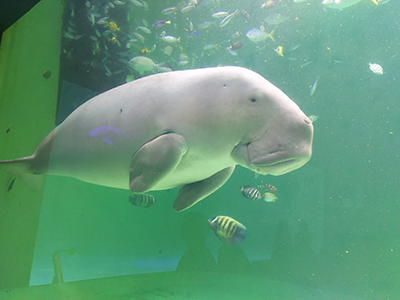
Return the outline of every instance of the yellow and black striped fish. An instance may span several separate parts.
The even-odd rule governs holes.
[[[222,238],[231,245],[234,245],[237,241],[237,243],[241,243],[246,237],[246,228],[244,225],[230,217],[226,216],[216,216],[215,218],[207,220],[211,228],[219,239],[222,240]]]
[[[153,196],[145,194],[134,194],[130,196],[129,195],[129,200],[132,205],[136,206],[145,207],[143,208],[149,207],[156,203],[156,200]]]
[[[256,200],[257,200],[261,199],[261,195],[259,191],[255,187],[247,185],[243,187],[240,187],[239,191],[241,191],[243,196],[244,196],[249,199]]]

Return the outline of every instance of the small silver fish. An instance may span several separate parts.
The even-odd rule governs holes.
[[[362,1],[363,0],[341,0],[343,1],[337,0],[323,0],[322,3],[324,6],[329,8],[334,9],[342,10],[345,8],[349,7],[358,3]],[[373,1],[375,0],[371,0]]]
[[[206,29],[215,24],[213,21],[203,21],[199,23],[198,24],[198,28],[201,29]]]
[[[378,64],[373,63],[369,63],[369,67],[372,72],[376,74],[382,75],[383,73],[383,68]]]
[[[129,196],[129,201],[132,205],[146,208],[151,206],[156,203],[156,199],[152,196],[147,194],[135,194]]]
[[[213,14],[212,15],[213,18],[220,18],[224,17],[228,15],[228,12],[222,11],[218,12],[217,12]]]
[[[151,34],[151,30],[144,26],[139,26],[135,28],[138,29],[139,29],[143,32],[147,34]]]
[[[66,38],[71,39],[75,39],[75,36],[71,33],[67,31],[65,31],[64,33],[63,31],[63,36]]]
[[[263,31],[259,30],[260,29],[253,28],[246,33],[246,37],[251,41],[255,43],[261,42],[269,38],[273,41],[275,41],[273,35],[275,29],[273,30],[268,34]]]
[[[210,50],[214,49],[218,47],[218,44],[208,44],[204,46],[203,49],[204,50]]]
[[[106,75],[109,77],[111,77],[113,73],[112,72],[106,65],[103,65],[103,66],[106,71]]]
[[[243,193],[241,194],[248,199],[257,200],[261,199],[261,195],[257,188],[256,188],[252,186],[247,185],[243,187],[238,188],[240,189],[238,190]]]
[[[165,15],[171,14],[175,12],[176,10],[177,12],[177,8],[175,7],[170,7],[163,9],[161,13]]]
[[[309,61],[305,60],[304,63],[302,63],[300,67],[302,68],[312,63],[312,61]]]
[[[209,225],[216,235],[218,239],[222,240],[221,238],[231,245],[234,245],[237,241],[237,243],[241,243],[246,237],[246,228],[244,225],[232,218],[227,216],[217,216],[214,218],[208,220]]]
[[[319,79],[321,78],[319,77],[317,77],[317,78],[313,84],[310,89],[310,96],[311,96],[315,93]]]
[[[151,25],[144,19],[142,19],[142,22],[144,26],[148,27]]]
[[[178,64],[178,66],[184,66],[188,64],[189,62],[185,60],[181,61],[179,61]]]
[[[143,43],[144,43],[146,39],[140,34],[136,32],[132,33]]]
[[[232,55],[233,56],[238,56],[237,52],[228,47],[227,49],[228,53]]]
[[[238,8],[236,11],[231,14],[227,16],[220,22],[219,27],[223,27],[226,26],[237,13],[238,12]]]
[[[93,27],[93,26],[95,23],[95,18],[94,14],[90,13],[87,15],[87,16],[90,22],[92,27]]]
[[[231,33],[231,38],[234,39],[238,38],[239,36],[240,38],[241,33],[238,31],[234,32],[232,35]]]
[[[180,42],[180,37],[177,38],[172,36],[163,36],[162,39],[164,41],[171,44],[175,44],[179,42]]]
[[[182,61],[188,61],[189,58],[186,54],[182,53],[179,55],[179,60]]]
[[[109,17],[104,17],[96,21],[96,24],[100,25],[104,25],[109,23]]]
[[[196,7],[195,5],[191,4],[190,4],[186,6],[181,9],[182,14],[183,13],[187,13],[186,12],[190,11]]]
[[[134,5],[138,7],[144,7],[144,4],[141,2],[137,0],[130,0],[130,2]]]

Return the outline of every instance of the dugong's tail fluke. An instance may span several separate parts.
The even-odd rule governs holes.
[[[35,190],[40,190],[44,186],[45,180],[45,174],[36,174],[32,172],[32,163],[34,159],[34,156],[29,156],[27,157],[10,160],[0,161],[0,170],[3,170],[12,175],[17,176],[20,180],[26,184],[31,188]]]

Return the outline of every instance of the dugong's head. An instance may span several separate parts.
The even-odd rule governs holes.
[[[244,133],[241,139],[232,152],[233,159],[239,164],[260,174],[265,175],[270,174],[275,176],[284,174],[294,170],[304,165],[310,159],[312,152],[313,128],[312,122],[308,118],[294,102],[278,88],[258,74],[245,69],[241,69],[242,82],[245,86],[237,85],[236,95],[241,104],[241,114],[240,118],[245,120],[241,125],[244,129]]]

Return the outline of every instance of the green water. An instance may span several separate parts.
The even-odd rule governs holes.
[[[251,171],[238,167],[228,182],[216,192],[185,212],[177,213],[171,207],[179,189],[152,193],[158,203],[148,208],[133,207],[127,200],[131,192],[87,184],[73,179],[48,176],[43,193],[35,243],[31,245],[32,265],[29,282],[30,288],[3,285],[0,295],[6,299],[313,299],[398,299],[400,291],[399,195],[400,135],[399,106],[399,3],[395,0],[376,6],[372,1],[364,0],[344,10],[332,10],[313,0],[296,3],[290,0],[275,1],[273,8],[261,9],[263,1],[225,0],[204,0],[187,13],[180,10],[188,4],[184,1],[147,1],[148,9],[130,1],[98,1],[65,1],[62,17],[60,60],[58,112],[50,121],[58,124],[76,107],[94,95],[126,82],[128,74],[138,79],[142,75],[128,66],[128,61],[142,52],[160,66],[176,70],[226,65],[242,66],[256,71],[284,91],[308,115],[316,115],[312,158],[305,166],[288,174],[277,177],[264,176],[254,177]],[[231,216],[246,226],[248,235],[241,245],[230,246],[219,240],[209,228],[206,220],[217,215]],[[238,190],[243,185],[258,185],[264,183],[273,184],[277,189],[278,202],[273,203],[255,202],[243,197]],[[3,177],[4,201],[27,201],[23,193],[29,193],[18,179],[10,191],[6,191],[12,178]],[[256,44],[245,37],[248,30],[262,26],[268,34],[275,29],[274,38]],[[237,8],[238,12],[224,28],[210,15],[219,11],[233,13]],[[165,54],[167,43],[159,39],[162,31],[181,40],[172,46],[172,55]],[[120,29],[111,33],[105,25],[96,23],[104,16]],[[369,68],[369,62],[383,66],[383,75],[373,73]],[[9,132],[2,135],[4,145],[19,127],[14,123]],[[151,27],[156,20],[172,21],[162,28]],[[54,263],[61,262],[62,276],[55,276]],[[175,13],[164,15],[160,12],[167,7],[178,7]],[[202,20],[216,23],[206,29],[198,28]],[[242,45],[232,53],[226,48],[238,41]],[[20,156],[29,155],[35,147],[23,150],[18,146]],[[29,71],[29,65],[16,71],[19,77]],[[200,35],[187,33],[191,22]],[[318,77],[318,84],[312,96],[309,90]],[[181,53],[186,55],[187,64],[179,64]],[[152,31],[150,35],[138,28],[143,25]],[[283,57],[273,50],[282,45]],[[284,22],[271,21],[277,13]],[[143,43],[133,32],[140,33],[145,39]],[[33,22],[40,22],[40,14],[33,18]],[[215,43],[213,50],[203,48]],[[143,75],[159,72],[157,68]],[[2,244],[4,250],[14,245]],[[49,1],[42,1],[41,6],[49,5]],[[3,123],[5,132],[9,121]],[[12,153],[5,158],[16,158]]]

